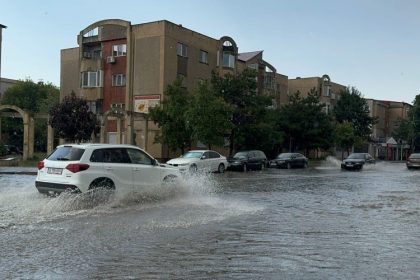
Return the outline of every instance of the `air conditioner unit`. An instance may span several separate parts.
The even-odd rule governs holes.
[[[83,58],[85,58],[90,59],[92,56],[93,55],[89,52],[83,52]]]
[[[114,63],[115,63],[115,57],[113,56],[108,56],[107,59],[107,63],[111,63],[109,64]]]

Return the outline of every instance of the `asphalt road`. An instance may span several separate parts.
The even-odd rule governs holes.
[[[378,163],[359,172],[341,171],[337,161],[331,159],[305,170],[283,170],[271,168],[263,171],[200,175],[187,179],[184,183],[169,190],[156,188],[133,195],[116,195],[107,199],[80,194],[49,197],[36,193],[33,175],[0,174],[0,279],[420,279],[420,171],[408,171],[403,163]]]

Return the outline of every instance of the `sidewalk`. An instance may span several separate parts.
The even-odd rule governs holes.
[[[0,174],[11,174],[30,175],[36,175],[37,173],[37,168],[35,167],[28,167],[10,166],[1,166],[0,169]]]

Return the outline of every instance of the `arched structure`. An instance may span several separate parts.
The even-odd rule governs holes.
[[[22,159],[26,160],[33,157],[34,149],[34,123],[35,123],[34,119],[41,118],[49,120],[49,114],[32,114],[24,110],[19,107],[12,105],[0,105],[0,112],[10,110],[17,112],[22,119],[24,128],[23,143],[23,155]],[[47,153],[51,153],[53,148],[53,129],[48,122],[47,145]],[[7,112],[3,112],[1,116],[4,117],[14,117],[14,115],[8,115]]]
[[[116,144],[120,144],[124,142],[122,138],[123,135],[122,130],[122,123],[126,118],[126,111],[121,108],[116,107],[118,108],[111,108],[101,116],[100,125],[101,125],[100,136],[100,143],[108,143],[109,141],[106,134],[107,132],[107,125],[109,118],[112,118],[116,120],[117,131]]]

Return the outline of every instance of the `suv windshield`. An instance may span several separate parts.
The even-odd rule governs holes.
[[[248,152],[240,152],[236,153],[233,157],[234,158],[247,158]]]
[[[365,159],[365,155],[363,154],[353,154],[349,155],[347,159]]]
[[[48,160],[57,161],[75,161],[80,160],[80,159],[83,154],[85,150],[80,148],[76,148],[71,146],[62,146],[64,147],[59,147],[47,158]]]
[[[279,157],[276,157],[280,159],[283,158],[291,158],[293,154],[291,153],[283,153],[277,156]]]

